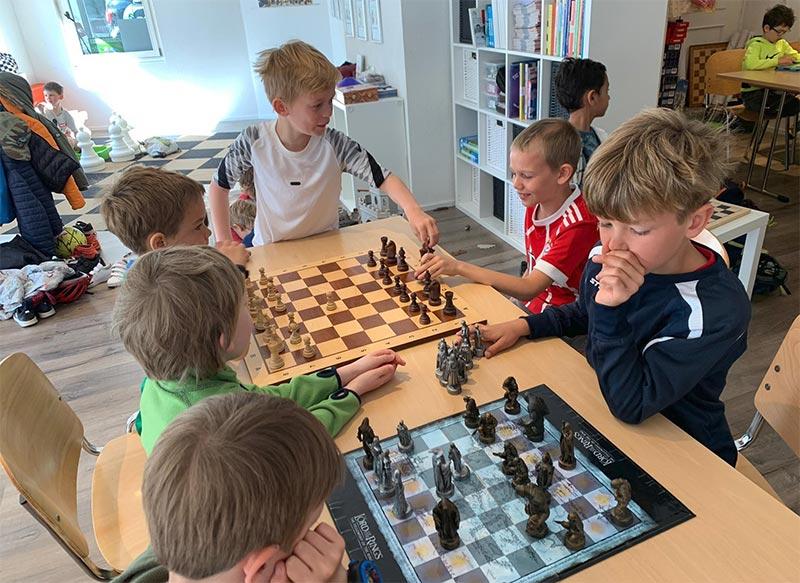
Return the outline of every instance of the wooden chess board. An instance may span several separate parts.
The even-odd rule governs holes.
[[[710,220],[706,228],[710,231],[724,224],[746,215],[750,212],[748,208],[738,206],[712,199],[711,203],[713,207],[713,212]]]
[[[394,513],[393,498],[379,495],[375,473],[362,467],[363,450],[359,448],[345,455],[345,482],[329,497],[328,506],[335,526],[345,539],[350,560],[371,559],[378,565],[384,581],[431,582],[447,583],[482,582],[530,583],[537,581],[558,581],[693,517],[691,511],[543,384],[522,393],[520,415],[510,415],[503,411],[504,399],[480,406],[480,413],[491,412],[498,421],[495,443],[482,444],[472,429],[466,428],[461,412],[410,431],[415,448],[409,453],[399,452],[397,436],[381,439],[382,451],[388,451],[393,469],[401,472],[405,495],[413,512],[403,520]],[[547,490],[551,496],[548,536],[538,539],[526,534],[525,498],[516,493],[497,456],[510,441],[528,467],[530,480],[535,483],[535,465],[547,451],[554,461],[555,471],[551,485]],[[451,501],[459,508],[461,544],[450,552],[441,546],[431,512],[438,501],[431,460],[438,451],[447,454],[451,442],[458,447],[471,474],[464,480],[455,480]],[[525,392],[541,395],[550,410],[545,420],[545,436],[542,442],[533,442],[523,435],[520,424],[527,414]],[[632,499],[628,506],[635,517],[630,526],[617,526],[609,517],[615,501],[611,479],[623,477],[631,484]],[[567,471],[558,465],[561,421],[568,421],[574,429],[576,468]],[[576,512],[584,524],[586,546],[578,551],[569,550],[564,543],[565,529],[557,521],[566,520],[568,512]]]
[[[272,371],[267,363],[270,357],[265,332],[253,334],[245,363],[254,383],[265,385],[283,382],[296,375],[309,373],[333,365],[342,365],[380,348],[399,348],[453,334],[458,330],[462,319],[471,324],[482,321],[472,307],[446,286],[441,286],[441,306],[429,306],[430,324],[420,324],[420,314],[409,313],[409,302],[401,302],[394,290],[394,283],[385,287],[377,274],[379,267],[368,267],[366,251],[266,274],[272,277],[286,307],[286,312],[276,312],[274,302],[268,302],[266,288],[258,272],[252,273],[247,285],[263,314],[274,320],[279,336],[286,341],[287,350],[281,353],[285,367]],[[303,344],[289,344],[289,312],[294,312],[301,336],[310,336],[316,355],[309,360],[303,356]],[[415,279],[415,272],[409,260],[409,272],[398,272],[395,265],[388,268],[407,285],[409,293],[422,291],[423,284]],[[445,294],[448,290],[454,293],[455,315],[444,315]],[[326,310],[326,295],[329,291],[334,294],[336,310]],[[420,296],[419,305],[429,303]],[[413,249],[406,260],[418,252]]]
[[[727,42],[693,45],[689,47],[689,52],[687,61],[689,86],[688,99],[688,106],[693,107],[702,107],[704,103],[705,90],[706,84],[706,62],[710,56],[717,52],[727,48]]]

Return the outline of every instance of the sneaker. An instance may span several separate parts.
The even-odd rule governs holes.
[[[38,319],[34,310],[32,307],[30,300],[24,300],[21,306],[16,309],[13,317],[20,327],[27,327],[32,326],[38,323]]]
[[[34,308],[35,313],[38,319],[45,319],[55,315],[56,311],[55,311],[54,307],[45,296]]]
[[[128,266],[128,259],[122,259],[114,264],[111,269],[111,271],[107,281],[107,286],[110,288],[114,288],[118,287],[123,283]]]

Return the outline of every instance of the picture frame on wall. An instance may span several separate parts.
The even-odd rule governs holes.
[[[367,28],[366,5],[366,0],[354,0],[355,4],[355,29],[356,27],[355,35],[358,39],[367,40]]]
[[[380,0],[367,0],[367,14],[370,40],[371,42],[382,43],[382,29],[380,7]]]
[[[342,0],[341,7],[342,18],[344,26],[345,35],[349,37],[354,37],[354,24],[353,13],[352,0]]]

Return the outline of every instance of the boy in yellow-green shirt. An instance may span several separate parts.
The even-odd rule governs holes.
[[[743,70],[762,70],[773,69],[781,65],[789,65],[800,62],[800,54],[783,38],[793,26],[795,19],[792,9],[783,5],[776,5],[765,13],[762,22],[763,35],[754,37],[747,42],[745,54],[742,65]],[[742,83],[742,95],[745,107],[750,111],[760,112],[765,89]],[[780,117],[795,116],[800,110],[800,101],[794,96],[787,93]],[[779,91],[772,91],[767,95],[766,114],[773,116],[777,114],[781,96]]]

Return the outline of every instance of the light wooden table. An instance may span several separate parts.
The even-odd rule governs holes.
[[[557,338],[522,343],[490,360],[478,359],[463,393],[474,397],[479,405],[502,397],[500,383],[508,374],[516,377],[521,389],[545,383],[633,460],[684,503],[697,517],[581,571],[569,580],[606,582],[639,581],[798,581],[800,566],[800,518],[659,414],[638,426],[622,424],[611,415],[601,395],[595,375],[582,356]],[[390,384],[366,396],[362,409],[345,427],[335,441],[344,453],[359,447],[355,432],[363,417],[368,416],[376,434],[385,437],[393,435],[401,418],[412,428],[463,410],[463,399],[446,394],[434,375],[436,345],[435,341],[400,351],[407,363]],[[390,218],[296,241],[283,242],[253,249],[250,270],[263,266],[269,271],[357,251],[379,250],[379,237],[385,234],[407,249],[418,248],[404,219]],[[492,324],[520,316],[522,311],[491,288],[454,278],[447,282]]]
[[[781,95],[778,112],[781,112],[786,98],[787,93],[800,93],[800,72],[790,71],[764,70],[758,71],[749,70],[745,71],[735,71],[717,74],[719,77],[731,79],[763,88],[764,92],[758,121],[755,129],[757,133],[753,142],[753,146],[745,182],[747,187],[757,191],[774,197],[783,202],[789,202],[789,198],[783,195],[767,191],[766,187],[775,145],[781,119],[780,116],[776,116],[774,129],[761,187],[755,187],[750,182],[759,144],[758,132],[764,122],[767,99],[770,90],[780,91]],[[792,153],[787,143],[787,168],[792,159]]]

